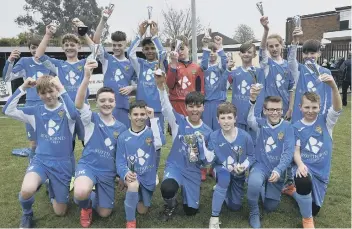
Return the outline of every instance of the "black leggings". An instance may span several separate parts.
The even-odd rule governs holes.
[[[297,193],[301,195],[307,195],[311,193],[312,191],[312,180],[310,174],[309,176],[309,173],[307,177],[294,177],[296,189]],[[320,207],[318,206],[313,202],[312,203],[312,215],[315,216],[317,215],[320,210]]]
[[[169,200],[175,197],[177,192],[178,192],[179,186],[175,179],[169,178],[170,179],[165,179],[161,184],[161,192],[162,196],[164,199]],[[191,207],[190,207],[185,204],[183,205],[183,209],[186,215],[189,216],[195,215],[198,211],[199,210]]]

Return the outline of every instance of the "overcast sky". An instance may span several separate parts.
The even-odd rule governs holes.
[[[233,37],[235,29],[239,24],[247,24],[254,30],[256,38],[260,38],[263,30],[259,21],[260,15],[256,7],[257,0],[196,0],[196,4],[197,16],[200,17],[201,23],[206,26],[209,24],[213,32],[218,31],[230,37]],[[96,0],[99,6],[106,6],[110,1],[115,4],[115,10],[110,18],[108,22],[111,27],[110,32],[121,30],[126,32],[129,38],[133,37],[138,24],[147,18],[147,5],[153,6],[153,13],[152,18],[162,25],[163,20],[161,12],[170,8],[180,9],[189,7],[192,0]],[[286,18],[299,14],[302,15],[335,10],[335,7],[347,6],[351,4],[351,0],[263,0],[264,12],[269,18],[271,31],[279,34],[285,37],[285,26]],[[0,8],[0,18],[1,24],[0,37],[14,37],[25,29],[20,27],[13,21],[17,16],[24,13],[23,6],[26,0],[13,0],[4,2]]]

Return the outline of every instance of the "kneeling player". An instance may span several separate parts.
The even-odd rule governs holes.
[[[293,124],[295,133],[296,145],[294,156],[295,167],[293,167],[295,186],[285,190],[285,194],[293,196],[298,203],[303,220],[303,228],[314,228],[313,216],[317,215],[323,203],[329,181],[332,152],[332,131],[340,114],[342,108],[342,104],[339,92],[335,82],[331,75],[324,74],[320,76],[321,80],[332,88],[332,106],[325,115],[320,113],[320,98],[318,94],[314,92],[306,92],[302,97],[300,107],[303,117],[302,119]]]
[[[212,131],[208,126],[203,123],[201,116],[204,110],[204,96],[198,92],[191,92],[186,95],[185,104],[187,115],[186,117],[176,112],[172,107],[165,89],[165,73],[156,76],[156,81],[159,91],[162,108],[162,112],[169,124],[171,128],[173,142],[171,150],[166,162],[164,173],[164,179],[161,184],[161,193],[166,203],[162,216],[162,220],[166,221],[172,217],[175,211],[177,203],[176,200],[176,195],[180,186],[182,186],[183,200],[183,208],[187,216],[195,215],[198,211],[199,205],[201,178],[201,166],[206,160],[203,149],[202,144],[198,144],[204,139],[208,140],[209,136]]]
[[[97,62],[88,60],[85,65],[84,78],[78,90],[75,103],[80,113],[81,119],[84,125],[85,135],[84,139],[85,147],[83,151],[82,156],[77,165],[74,186],[74,197],[78,203],[81,209],[80,220],[82,227],[89,227],[92,221],[92,208],[94,208],[101,217],[108,217],[111,213],[114,206],[115,182],[116,173],[115,160],[115,148],[118,135],[127,129],[125,125],[121,123],[114,118],[112,113],[116,105],[114,92],[111,88],[105,87],[99,89],[96,96],[97,100],[97,106],[99,113],[92,112],[87,104],[84,103],[89,83],[93,68],[97,68]],[[92,192],[93,186],[95,186],[95,192]]]
[[[255,148],[255,154],[256,162],[250,170],[248,181],[248,186],[247,197],[250,210],[249,223],[254,228],[260,228],[260,221],[258,201],[261,194],[264,208],[267,212],[274,211],[278,206],[281,198],[281,193],[284,183],[284,173],[287,167],[292,161],[294,150],[294,132],[292,127],[289,122],[283,120],[282,117],[283,106],[281,97],[273,96],[269,96],[265,98],[264,103],[263,112],[267,119],[255,118],[254,113],[254,104],[261,89],[255,85],[251,85],[250,98],[251,106],[248,118],[248,123],[251,128],[257,132],[257,140]]]
[[[72,101],[57,77],[43,76],[36,81],[29,77],[24,82],[9,99],[3,109],[4,114],[31,125],[36,133],[37,145],[34,158],[31,161],[23,181],[21,190],[19,194],[19,200],[22,207],[23,214],[21,220],[20,228],[33,228],[33,213],[32,206],[34,202],[34,195],[40,186],[48,179],[50,180],[50,188],[54,191],[50,193],[55,214],[62,217],[66,212],[69,193],[69,188],[72,172],[72,163],[71,159],[73,134],[77,113]],[[26,107],[19,109],[16,107],[21,96],[25,95],[27,89],[36,85],[38,94],[44,105],[40,105],[33,107]]]
[[[231,102],[224,102],[219,105],[217,109],[217,116],[221,129],[214,132],[210,135],[210,138],[207,149],[215,153],[214,166],[216,173],[216,184],[212,201],[212,216],[209,223],[209,228],[219,228],[219,215],[224,201],[231,210],[239,210],[242,204],[241,201],[244,191],[245,174],[245,170],[252,165],[255,160],[253,154],[253,142],[251,136],[242,129],[235,127],[237,109]],[[210,155],[207,152],[206,155]]]
[[[158,117],[154,117],[154,110],[148,107],[144,101],[138,100],[130,104],[129,117],[131,121],[131,128],[120,135],[117,143],[116,156],[116,166],[118,174],[123,178],[127,187],[127,191],[124,203],[126,215],[126,228],[136,228],[136,218],[135,213],[137,208],[138,213],[143,214],[147,213],[147,211],[151,204],[151,199],[156,186],[157,158],[157,152],[165,142],[164,135]],[[152,127],[147,126],[147,119],[149,118]]]

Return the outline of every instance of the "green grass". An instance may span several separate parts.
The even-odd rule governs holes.
[[[324,204],[315,222],[316,227],[333,228],[351,228],[351,121],[351,107],[349,102],[348,107],[345,108],[334,130],[333,135],[334,139],[333,156],[331,178]],[[1,183],[0,190],[0,228],[18,227],[21,214],[21,210],[18,200],[18,194],[26,167],[28,163],[28,159],[12,156],[11,152],[13,148],[26,147],[27,143],[23,124],[19,122],[0,115],[1,132],[0,137],[1,146],[0,153],[0,179]],[[185,217],[182,208],[178,208],[176,217],[172,221],[164,223],[158,220],[159,213],[163,208],[163,202],[158,185],[153,197],[152,207],[147,215],[137,215],[137,227],[141,228],[174,227],[188,227],[207,228],[211,211],[212,188],[215,183],[214,179],[210,178],[201,185],[201,196],[200,213],[193,217]],[[35,196],[34,210],[37,227],[62,227],[79,228],[79,209],[71,200],[68,213],[63,217],[56,217],[44,189],[41,189]],[[274,228],[279,227],[292,228],[301,227],[301,219],[298,208],[294,200],[284,195],[277,211],[269,214],[264,213],[261,226]],[[116,190],[116,203],[113,213],[109,218],[103,219],[95,215],[92,227],[111,227],[118,228],[125,227],[124,198],[124,193]],[[249,227],[248,220],[248,207],[244,198],[243,207],[239,212],[231,212],[224,206],[221,216],[221,228],[236,227]],[[167,144],[162,150],[162,158],[159,173],[161,179],[165,160],[168,154],[172,142],[168,135]],[[81,145],[77,143],[75,156],[79,157],[82,149]]]

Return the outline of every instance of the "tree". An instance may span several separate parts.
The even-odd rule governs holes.
[[[178,11],[174,9],[170,8],[167,12],[163,11],[162,10],[162,14],[164,18],[163,27],[161,31],[164,40],[170,39],[171,40],[175,40],[178,36],[183,35],[190,39],[192,35],[192,20],[191,9],[190,7],[187,9],[182,9]],[[196,34],[199,35],[203,30],[199,17],[197,17],[196,24]]]
[[[244,24],[241,24],[236,28],[234,37],[232,38],[236,41],[240,43],[244,43],[255,39],[254,31],[249,26]]]
[[[95,29],[99,22],[101,14],[102,9],[97,6],[96,0],[50,0],[52,1],[44,0],[25,0],[26,2],[23,8],[26,12],[26,14],[18,16],[14,21],[20,26],[28,27],[32,32],[38,34],[45,34],[45,26],[51,22],[51,21],[56,20],[60,22],[60,26],[57,31],[56,35],[59,36],[66,33],[70,33],[74,32],[72,21],[76,17],[80,19],[87,27],[91,29]]]

